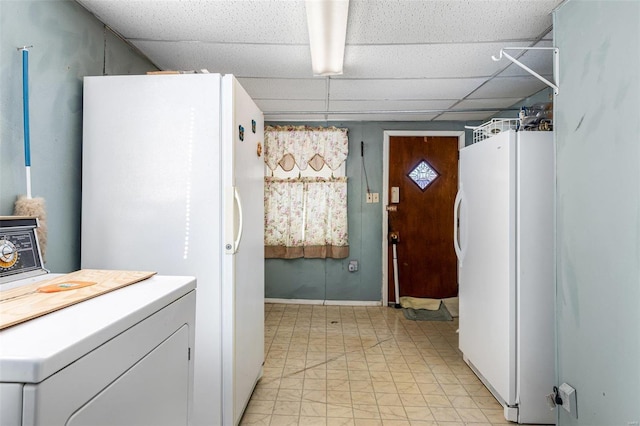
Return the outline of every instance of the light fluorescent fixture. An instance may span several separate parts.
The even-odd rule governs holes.
[[[339,75],[343,73],[343,65],[349,4],[349,0],[305,0],[307,19],[309,34],[313,74],[318,76]]]

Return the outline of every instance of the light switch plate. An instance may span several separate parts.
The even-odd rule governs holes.
[[[399,193],[399,187],[392,187],[391,190],[391,203],[399,203],[400,194]]]

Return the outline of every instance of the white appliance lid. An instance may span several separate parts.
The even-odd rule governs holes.
[[[134,325],[138,323],[196,288],[196,279],[192,277],[164,276],[157,276],[116,290],[12,327],[0,331],[0,382],[38,383]],[[40,279],[50,279],[51,274]],[[31,279],[27,282],[34,282],[38,279]]]

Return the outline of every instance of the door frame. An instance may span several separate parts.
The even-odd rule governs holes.
[[[383,131],[383,173],[382,198],[383,202],[381,203],[382,211],[382,293],[382,306],[387,306],[389,302],[388,297],[388,235],[388,213],[386,209],[388,200],[389,158],[389,151],[390,137],[395,136],[452,136],[458,138],[458,151],[465,146],[465,131],[431,131],[427,130],[413,131],[393,130]]]

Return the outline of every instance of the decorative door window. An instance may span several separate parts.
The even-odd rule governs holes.
[[[426,160],[423,160],[417,165],[409,172],[408,176],[423,192],[439,175],[429,164]]]

